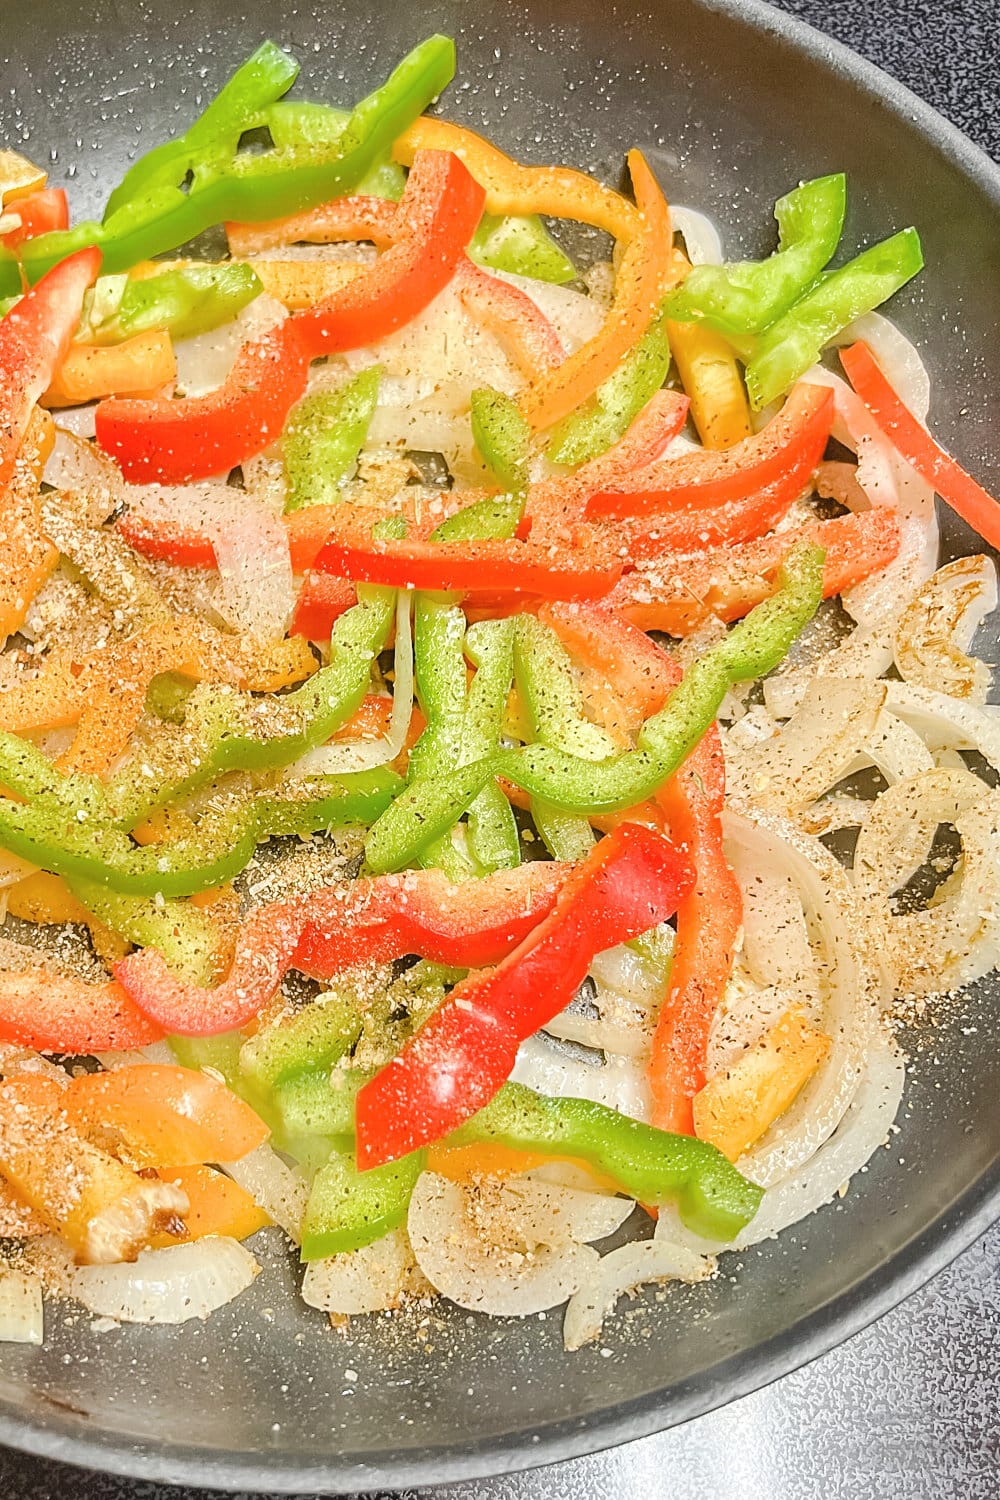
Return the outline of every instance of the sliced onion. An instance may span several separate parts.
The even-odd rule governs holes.
[[[863,1058],[876,1021],[881,985],[863,912],[844,869],[820,842],[800,832],[792,823],[772,813],[729,810],[724,818],[727,852],[743,891],[750,890],[757,872],[787,878],[799,893],[813,942],[822,1006],[822,1028],[831,1036],[831,1046],[823,1063],[790,1107],[756,1146],[741,1159],[740,1170],[766,1188],[802,1166],[837,1126],[857,1086]],[[783,941],[777,926],[773,934],[775,946]]]
[[[722,263],[724,258],[719,233],[714,223],[704,213],[686,206],[671,204],[670,210],[672,227],[684,240],[687,255],[692,265],[717,265]]]
[[[715,1265],[712,1259],[699,1255],[683,1246],[654,1239],[630,1243],[604,1255],[594,1272],[570,1299],[565,1313],[563,1329],[564,1347],[572,1352],[597,1339],[601,1332],[605,1318],[612,1313],[617,1302],[622,1296],[635,1291],[646,1283],[679,1280],[692,1285],[714,1274]]]
[[[397,595],[394,658],[394,687],[388,734],[372,740],[332,743],[310,751],[290,767],[291,776],[310,776],[318,774],[339,774],[375,768],[395,760],[403,748],[412,718],[414,698],[413,653],[411,619],[412,593],[401,589]]]
[[[262,294],[248,304],[233,320],[213,330],[177,341],[174,347],[177,363],[177,391],[179,395],[197,397],[216,389],[224,383],[240,350],[244,344],[258,339],[283,322],[288,315],[281,302]]]
[[[511,1231],[499,1213],[491,1213],[490,1205],[504,1192],[500,1184],[490,1183],[483,1188],[462,1186],[427,1171],[417,1180],[408,1215],[408,1234],[419,1267],[434,1287],[460,1306],[496,1316],[523,1317],[560,1305],[590,1277],[599,1262],[599,1254],[587,1245],[560,1238],[553,1245],[536,1238],[535,1243],[501,1243],[500,1235]],[[490,1194],[486,1204],[482,1202],[483,1192]]]
[[[943,749],[978,751],[996,770],[1000,771],[1000,708],[991,705],[975,706],[913,684],[887,682],[886,710],[900,718],[918,734],[931,752]]]
[[[124,1322],[162,1325],[183,1323],[193,1318],[204,1318],[245,1291],[259,1273],[260,1267],[251,1253],[235,1239],[213,1236],[163,1249],[143,1251],[135,1262],[93,1266],[68,1266],[65,1275],[65,1291],[93,1313]]]
[[[44,483],[86,499],[84,514],[93,524],[102,525],[120,504],[122,480],[121,475],[114,463],[83,437],[65,427],[60,412],[60,422],[56,429],[55,441],[43,472]]]
[[[805,1010],[810,1020],[819,1021],[821,1008],[813,993],[804,1005],[801,990],[770,987],[759,989],[731,979],[724,998],[714,1017],[707,1050],[705,1072],[708,1080],[729,1070],[749,1048],[755,1045],[790,1008]]]
[[[300,1243],[302,1222],[309,1193],[308,1184],[297,1170],[289,1165],[269,1146],[263,1145],[236,1162],[221,1163],[222,1170],[249,1193],[256,1203],[274,1222],[280,1226],[295,1244]]]
[[[530,298],[554,326],[568,354],[572,353],[596,335],[605,320],[606,310],[599,301],[571,288],[506,272],[492,272],[499,278],[519,288]]]
[[[932,757],[917,733],[892,713],[884,711],[879,714],[874,729],[864,742],[862,760],[873,764],[889,785],[932,768]]]
[[[816,995],[819,979],[800,892],[789,871],[762,866],[741,880],[743,903],[743,956],[752,976],[761,986],[792,990],[802,995]]]
[[[977,629],[997,605],[996,567],[988,556],[959,557],[937,571],[919,590],[902,614],[894,633],[894,655],[897,668],[904,680],[974,703],[985,703],[992,675],[988,665],[967,655]]]
[[[358,370],[377,362],[388,377],[416,378],[430,383],[431,388],[449,387],[462,392],[466,417],[472,390],[485,384],[513,395],[524,381],[507,356],[500,342],[468,314],[453,284],[448,285],[423,312],[399,330],[359,351],[348,351],[342,356],[349,370]],[[406,445],[420,450],[439,451],[433,443],[418,439]]]
[[[594,1003],[600,1014],[592,1016],[571,1008],[566,1009],[545,1025],[546,1033],[559,1039],[626,1058],[645,1060],[649,1055],[652,1033],[651,1017],[648,1012],[613,992],[596,986]]]
[[[521,1044],[511,1079],[550,1096],[584,1098],[617,1110],[629,1117],[648,1122],[651,1117],[651,1100],[646,1072],[641,1059],[630,1056],[607,1055],[603,1062],[589,1063],[568,1055],[539,1035]]]
[[[44,1316],[41,1278],[35,1273],[8,1267],[0,1271],[0,1342],[42,1345],[44,1336]]]
[[[334,1315],[351,1315],[397,1308],[406,1295],[420,1290],[421,1277],[405,1231],[397,1228],[363,1248],[307,1264],[302,1284],[302,1296],[307,1305]]]

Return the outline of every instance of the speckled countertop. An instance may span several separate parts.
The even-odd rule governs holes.
[[[681,1428],[610,1452],[522,1475],[459,1485],[437,1493],[455,1500],[616,1500],[628,1494],[684,1500],[797,1500],[820,1495],[829,1500],[866,1500],[877,1493],[889,1500],[994,1500],[1000,1489],[1000,1234],[1000,1224],[935,1280],[882,1320],[832,1353],[764,1390]],[[994,156],[1000,158],[1000,24],[996,0],[779,0],[777,4],[864,53],[924,97]],[[195,1493],[81,1473],[19,1454],[0,1452],[0,1500],[194,1500]],[[406,1500],[427,1500],[432,1491],[421,1491]]]

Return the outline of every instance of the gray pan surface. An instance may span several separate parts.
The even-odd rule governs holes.
[[[499,1472],[588,1451],[652,1432],[723,1403],[821,1353],[902,1298],[972,1240],[1000,1210],[1000,1065],[992,1042],[1000,1015],[1000,985],[984,982],[948,1010],[947,1024],[913,1038],[914,1066],[892,1150],[879,1153],[845,1199],[733,1263],[735,1274],[643,1308],[609,1330],[601,1348],[564,1355],[558,1317],[503,1324],[442,1308],[421,1339],[385,1320],[360,1325],[342,1342],[296,1302],[293,1273],[282,1253],[264,1254],[266,1273],[240,1302],[198,1327],[94,1334],[84,1319],[52,1320],[45,1350],[5,1349],[0,1372],[0,1441],[68,1460],[152,1479],[287,1492],[342,1492]],[[932,374],[935,428],[993,490],[1000,488],[1000,403],[994,366],[1000,313],[1000,172],[910,93],[832,43],[759,5],[671,0],[655,9],[552,0],[546,6],[485,0],[472,9],[460,3],[305,5],[281,13],[257,0],[235,7],[199,0],[149,6],[44,0],[29,10],[2,0],[0,136],[51,162],[52,179],[70,185],[76,216],[97,210],[130,156],[184,123],[260,38],[270,34],[303,60],[302,93],[346,103],[384,73],[404,49],[434,28],[457,36],[461,71],[445,107],[526,160],[570,160],[616,181],[628,145],[646,148],[670,197],[707,209],[724,227],[731,250],[757,254],[768,248],[768,204],[797,179],[845,167],[853,189],[848,243],[917,223],[930,267],[893,314],[922,347]],[[945,555],[974,550],[971,533],[945,520]],[[995,660],[996,631],[979,642],[983,656]]]

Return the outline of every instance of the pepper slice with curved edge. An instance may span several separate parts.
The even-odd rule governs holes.
[[[455,53],[451,39],[435,36],[415,48],[380,89],[358,104],[336,147],[278,148],[260,153],[224,153],[207,155],[200,151],[189,191],[171,182],[155,183],[146,195],[125,202],[101,224],[87,221],[69,230],[44,235],[22,246],[23,268],[31,282],[63,258],[84,247],[96,245],[104,252],[106,271],[118,272],[189,242],[212,225],[230,220],[268,219],[294,213],[348,190],[387,152],[393,139],[447,85],[454,73]],[[479,217],[478,210],[468,236],[472,235]],[[0,293],[7,291],[7,281],[0,283]]]
[[[747,394],[740,367],[732,350],[723,337],[704,325],[667,320],[666,328],[674,360],[682,384],[691,401],[691,416],[704,447],[711,450],[727,449],[750,436],[753,431]]]
[[[806,542],[791,547],[781,563],[776,590],[721,642],[692,665],[662,710],[646,722],[638,736],[638,749],[594,762],[537,744],[503,752],[462,768],[447,779],[411,783],[370,829],[366,843],[367,866],[374,872],[398,869],[411,862],[427,844],[454,825],[488,781],[499,775],[528,793],[567,812],[589,816],[633,807],[649,798],[682,763],[715,718],[720,703],[733,683],[758,677],[777,666],[817,608],[822,591],[822,551]]]
[[[585,511],[589,517],[628,517],[663,510],[690,510],[745,499],[781,480],[802,488],[822,455],[832,426],[834,411],[833,393],[829,388],[803,383],[796,387],[781,410],[762,431],[721,452],[688,454],[635,471],[590,498]]]
[[[468,671],[463,650],[467,623],[463,612],[450,598],[417,593],[414,600],[414,667],[418,701],[427,724],[410,752],[407,778],[444,775],[461,762]],[[447,835],[426,847],[419,862],[425,867],[439,866],[454,883],[475,876],[476,870],[470,860]]]
[[[333,389],[315,391],[293,409],[282,437],[282,454],[287,484],[285,513],[310,505],[338,503],[341,487],[353,474],[376,407],[382,371],[378,365],[365,369],[342,385]]]
[[[211,394],[179,401],[100,403],[95,416],[97,443],[117,460],[127,480],[181,482],[218,473],[263,450],[280,431],[294,402],[305,392],[309,361],[333,352],[362,347],[398,329],[422,311],[451,278],[473,232],[482,204],[482,192],[456,157],[427,152],[416,159],[398,212],[407,232],[377,261],[318,306],[295,313],[265,337],[243,348],[223,386]]]
[[[497,271],[523,276],[555,284],[563,284],[577,279],[578,273],[574,264],[548,232],[538,215],[499,217],[487,213],[482,219],[469,248],[469,255],[476,263]]]
[[[76,1055],[146,1046],[162,1037],[162,1029],[137,1007],[120,984],[114,981],[92,983],[42,968],[21,972],[0,971],[0,1039],[34,1048]]]
[[[66,260],[29,291],[0,323],[0,368],[3,372],[3,384],[0,393],[0,494],[9,483],[34,407],[52,381],[54,373],[64,359],[80,317],[85,292],[96,277],[100,264],[100,253],[90,249]]]
[[[171,388],[178,372],[170,334],[160,328],[108,345],[73,344],[57,370],[44,395],[43,402],[47,407],[60,408],[83,404],[114,396],[133,400],[160,396],[166,386]]]
[[[843,329],[890,298],[920,271],[924,261],[918,233],[911,227],[874,246],[823,278],[767,330],[755,345],[745,375],[752,406],[759,411],[783,393],[818,360],[824,347]]]
[[[1000,505],[936,441],[905,405],[893,389],[868,346],[859,342],[841,351],[840,358],[851,383],[869,409],[877,424],[902,456],[927,483],[931,484],[947,505],[995,547],[1000,545]]]
[[[290,636],[301,636],[311,641],[326,642],[330,640],[335,622],[358,601],[354,584],[327,574],[310,570],[302,580],[289,629]]]
[[[376,1168],[406,1155],[449,1133],[489,1102],[510,1076],[519,1044],[569,1004],[596,953],[639,935],[670,916],[694,877],[685,859],[662,837],[639,825],[623,824],[604,839],[568,877],[550,914],[495,968],[462,980],[399,1055],[359,1092],[356,1108],[358,1165]]]
[[[637,516],[617,523],[616,533],[627,546],[630,559],[639,569],[650,559],[662,559],[677,555],[703,554],[706,548],[723,546],[730,547],[759,538],[776,526],[809,488],[815,466],[807,456],[784,476],[763,489],[749,494],[743,499],[726,501],[710,507],[653,513],[646,517]]]
[[[668,299],[668,314],[674,320],[703,322],[723,333],[736,336],[759,333],[781,316],[814,283],[837,249],[843,227],[846,205],[846,177],[841,172],[802,183],[775,203],[774,212],[779,234],[778,250],[761,261],[695,266]]]
[[[161,900],[119,893],[93,882],[74,880],[69,882],[70,888],[82,905],[110,929],[138,947],[155,947],[163,956],[169,970],[191,983],[207,985],[218,979],[227,962],[228,944],[226,931],[209,913],[184,900]]]
[[[687,556],[666,552],[624,577],[608,597],[605,603],[643,630],[659,630],[675,637],[688,636],[710,617],[726,622],[741,618],[766,598],[782,560],[795,544],[810,543],[824,550],[823,597],[837,596],[891,562],[899,553],[901,534],[897,513],[887,508],[876,508],[778,533],[738,546],[722,547]]]
[[[424,1153],[420,1152],[369,1170],[360,1170],[351,1153],[334,1148],[325,1165],[320,1168],[313,1181],[302,1224],[301,1260],[306,1263],[360,1248],[381,1238],[404,1221],[415,1184],[425,1165]]]
[[[458,266],[457,285],[460,299],[473,318],[496,337],[528,380],[540,378],[563,362],[566,355],[559,334],[548,318],[520,288],[489,274],[467,258]]]
[[[263,251],[302,242],[321,244],[350,241],[369,242],[384,250],[397,238],[400,228],[396,203],[383,198],[358,194],[334,199],[302,213],[275,220],[252,223],[227,223],[225,227],[231,255],[235,257],[258,255]]]
[[[14,463],[12,473],[0,500],[0,552],[4,564],[0,584],[0,643],[21,629],[32,601],[58,565],[59,553],[44,532],[39,488],[46,463],[54,445],[55,431],[51,417],[37,406],[32,411]],[[12,690],[9,686],[0,699],[0,716]]]
[[[484,461],[504,488],[519,494],[527,489],[531,431],[514,400],[501,392],[488,388],[479,388],[472,392],[470,405],[473,439]],[[446,522],[432,535],[438,540],[445,540],[451,534],[444,530],[450,523]]]
[[[678,1136],[637,1121],[603,1105],[579,1098],[549,1098],[519,1084],[507,1082],[485,1108],[458,1128],[444,1143],[449,1148],[491,1142],[513,1150],[582,1160],[640,1203],[658,1206],[675,1202],[682,1221],[695,1234],[720,1243],[731,1240],[751,1221],[759,1206],[764,1191],[741,1175],[719,1150],[689,1136]]]
[[[513,678],[513,659],[515,619],[483,620],[468,628],[464,650],[477,669],[468,690],[462,728],[461,763],[469,763],[500,749],[506,705]],[[495,783],[488,783],[468,808],[466,835],[469,851],[481,869],[487,872],[517,866],[520,862],[520,842],[516,822],[509,802]]]
[[[97,323],[85,323],[87,334],[96,343],[116,341],[157,329],[167,330],[174,339],[182,339],[212,330],[231,320],[263,291],[263,286],[253,267],[245,264],[191,263],[163,270],[156,269],[149,276],[134,274],[125,278],[117,306]],[[158,383],[149,379],[142,386],[147,389]]]
[[[441,963],[467,968],[495,962],[511,951],[551,910],[567,878],[567,867],[552,863],[534,863],[455,886],[438,870],[414,871],[377,879],[363,879],[328,888],[290,902],[271,904],[252,913],[241,927],[232,968],[222,984],[211,990],[183,983],[170,974],[160,954],[152,946],[128,957],[118,967],[118,978],[146,1015],[160,1017],[168,1030],[186,1036],[214,1035],[245,1025],[273,998],[289,966],[325,980],[362,962],[386,963],[415,952]]]
[[[591,400],[562,421],[552,434],[547,452],[552,463],[576,466],[598,456],[618,441],[665,380],[670,366],[671,352],[664,318],[659,316],[606,380],[599,386]]]
[[[0,242],[7,250],[14,250],[26,240],[50,231],[67,229],[69,222],[69,208],[65,190],[58,188],[44,188],[32,193],[20,195],[4,208],[3,217],[15,216],[21,221],[17,227],[7,230],[0,238]]]

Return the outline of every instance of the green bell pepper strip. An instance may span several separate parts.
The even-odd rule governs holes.
[[[742,1176],[718,1149],[691,1136],[674,1135],[629,1118],[606,1106],[580,1098],[550,1098],[517,1083],[507,1083],[487,1106],[445,1139],[448,1147],[492,1142],[517,1150],[578,1158],[616,1182],[627,1195],[644,1204],[659,1205],[675,1201],[683,1223],[697,1235],[719,1242],[730,1241],[746,1227],[759,1208],[764,1190]]]
[[[342,486],[354,474],[376,407],[383,369],[376,365],[362,371],[339,388],[317,391],[307,396],[293,409],[282,437],[282,452],[287,488],[284,510],[288,513],[314,504],[336,504],[342,497]]]
[[[260,701],[228,689],[199,685],[190,696],[183,726],[164,725],[150,743],[135,748],[107,786],[106,795],[112,821],[130,829],[158,807],[230,770],[263,770],[287,765],[325,741],[354,714],[369,686],[372,663],[384,646],[394,617],[395,597],[392,590],[361,587],[358,604],[342,614],[332,629],[329,663],[301,686],[277,699]]]
[[[910,227],[866,251],[823,278],[765,332],[754,347],[745,375],[752,406],[758,411],[789,389],[819,358],[824,347],[854,320],[878,307],[918,273],[924,261],[917,231]]]
[[[138,159],[109,197],[103,217],[105,221],[126,204],[147,195],[153,186],[164,183],[174,187],[207,155],[218,155],[220,150],[234,153],[241,134],[259,124],[263,112],[291,87],[299,72],[298,62],[270,41],[265,41],[236,71],[202,113],[180,137],[162,143]]]
[[[221,221],[255,222],[301,212],[349,190],[388,152],[393,142],[451,80],[455,64],[454,43],[437,35],[422,43],[401,63],[381,88],[357,105],[333,152],[323,145],[286,148],[207,159],[195,165],[191,187],[151,185],[149,195],[123,203],[104,223],[84,222],[69,230],[50,232],[24,244],[22,252],[24,272],[32,283],[72,252],[94,244],[103,250],[103,268],[109,275],[178,247]],[[12,294],[21,287],[0,281],[0,295]]]
[[[477,669],[469,688],[462,731],[462,763],[474,762],[499,750],[506,706],[513,678],[514,622],[512,618],[481,621],[470,627],[466,636],[465,652]],[[468,808],[467,842],[470,853],[484,872],[514,867],[520,863],[520,843],[516,821],[509,801],[495,782],[488,782]]]
[[[635,347],[628,352],[615,371],[600,385],[592,398],[562,421],[555,429],[547,451],[549,459],[556,464],[577,466],[599,456],[619,440],[642,409],[663,385],[669,370],[671,356],[665,318],[660,314],[654,321]]]
[[[166,329],[174,339],[182,339],[213,330],[232,319],[263,291],[262,284],[251,266],[243,263],[220,263],[188,266],[166,271],[146,279],[126,281],[113,323],[115,332],[122,340],[152,329]]]
[[[416,593],[414,607],[414,665],[417,695],[427,726],[409,754],[409,779],[443,776],[460,763],[466,700],[467,673],[464,652],[466,621],[463,611],[448,597]],[[424,867],[438,866],[454,881],[471,878],[477,872],[471,862],[454,844],[448,832],[426,846],[419,861]]]
[[[263,123],[268,127],[274,145],[280,147],[295,147],[305,145],[334,145],[340,140],[350,118],[350,112],[311,102],[282,101],[272,104],[264,116]],[[389,159],[376,164],[355,186],[353,191],[360,195],[382,198],[397,202],[404,192],[406,177],[402,167]]]
[[[222,885],[246,866],[258,844],[270,837],[295,833],[302,835],[346,823],[370,823],[386,809],[403,782],[385,767],[341,777],[318,777],[302,785],[299,797],[260,795],[217,813],[206,814],[194,834],[167,844],[139,847],[105,815],[78,810],[76,814],[42,805],[28,806],[0,800],[0,846],[56,874],[102,884],[125,895],[179,897]]]
[[[487,539],[507,540],[515,535],[523,515],[525,499],[523,494],[486,496],[443,521],[431,534],[430,540],[440,542],[471,541]]]
[[[389,1164],[366,1171],[357,1169],[353,1152],[334,1148],[326,1164],[316,1174],[306,1207],[302,1228],[301,1259],[307,1262],[360,1248],[377,1240],[404,1221],[415,1184],[425,1164],[426,1152],[419,1151]]]
[[[462,768],[449,777],[411,783],[370,829],[366,842],[366,865],[374,873],[398,870],[410,864],[426,844],[454,825],[488,781],[500,774],[530,794],[574,814],[620,811],[647,799],[676,770],[710,725],[726,692],[736,682],[755,679],[777,667],[818,606],[822,595],[822,550],[805,543],[792,548],[779,571],[775,593],[758,606],[715,647],[690,667],[662,710],[645,723],[636,749],[596,762],[537,744],[506,751]]]
[[[669,317],[677,321],[701,321],[727,335],[739,337],[763,331],[790,308],[816,280],[837,249],[843,226],[846,204],[846,180],[842,172],[805,182],[777,201],[773,212],[779,229],[779,249],[763,261],[697,266],[690,270],[679,288],[670,294],[667,305]]]
[[[147,712],[168,723],[179,724],[183,723],[189,700],[197,685],[191,681],[171,671],[155,675],[147,690],[144,707]]]
[[[139,947],[152,946],[160,951],[172,972],[190,983],[209,985],[218,980],[220,964],[220,932],[210,914],[184,900],[160,900],[115,891],[96,881],[71,878],[68,883],[74,895],[97,918],[122,937]]]
[[[482,458],[504,488],[517,494],[525,493],[528,483],[529,446],[533,431],[513,399],[501,392],[490,388],[480,388],[472,392],[470,407],[473,438]]]
[[[576,267],[551,236],[538,216],[511,216],[502,218],[487,214],[482,219],[469,248],[470,258],[481,265],[497,271],[520,275],[555,284],[564,284],[578,278]]]
[[[321,1074],[325,1080],[331,1067],[353,1048],[361,1033],[364,1001],[357,991],[346,987],[308,1005],[295,1015],[263,1028],[243,1044],[239,1056],[239,1071],[258,1087],[273,1090],[289,1079],[307,1072]]]

